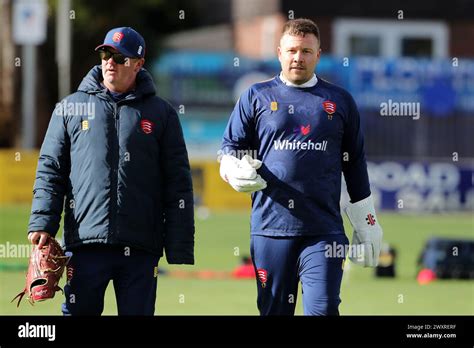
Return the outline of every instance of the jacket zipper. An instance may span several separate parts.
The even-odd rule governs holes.
[[[113,152],[112,151],[113,157],[112,161],[113,165],[111,182],[112,180],[111,191],[111,229],[109,235],[109,240],[114,240],[114,237],[117,233],[118,224],[117,223],[117,214],[118,206],[117,202],[118,196],[118,173],[120,153],[119,132],[120,121],[119,116],[120,108],[114,101],[114,126],[116,134],[115,133],[116,137],[114,137]]]

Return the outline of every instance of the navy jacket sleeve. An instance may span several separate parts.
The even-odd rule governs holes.
[[[41,231],[47,232],[54,237],[58,231],[62,213],[70,168],[70,144],[66,126],[66,116],[58,115],[53,112],[40,152],[34,185],[32,206],[28,229],[28,232]]]
[[[182,130],[178,116],[172,107],[168,104],[168,118],[164,133],[162,140],[162,146],[161,167],[163,171],[163,178],[165,234],[165,252],[168,263],[173,264],[194,264],[194,235],[195,231],[194,222],[194,212],[193,191],[191,173],[186,146],[185,144]]]
[[[355,102],[351,95],[347,93],[348,105],[348,117],[345,123],[342,145],[342,168],[347,186],[347,188],[352,204],[370,196],[370,187],[364,150],[364,140],[360,125],[360,116]]]
[[[248,88],[241,96],[235,106],[230,118],[223,137],[222,150],[225,153],[229,153],[230,151],[247,150],[251,148],[255,127],[254,123],[252,95],[252,89]]]

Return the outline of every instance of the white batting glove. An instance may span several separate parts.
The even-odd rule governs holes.
[[[264,189],[267,185],[265,180],[258,175],[256,170],[260,168],[263,163],[259,160],[254,159],[250,156],[246,155],[240,160],[232,155],[225,155],[221,158],[220,173],[222,179],[227,182],[238,192],[245,192],[250,193]]]
[[[349,258],[356,264],[366,267],[377,267],[381,248],[383,234],[383,230],[377,220],[372,195],[360,201],[349,205],[345,210],[348,217],[354,229],[351,248],[350,249]]]

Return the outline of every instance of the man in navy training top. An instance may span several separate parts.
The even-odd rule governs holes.
[[[296,19],[285,23],[278,51],[282,72],[270,80],[255,84],[242,94],[233,111],[223,137],[220,176],[237,191],[252,193],[251,240],[251,254],[256,272],[258,293],[257,304],[261,315],[294,315],[299,280],[301,280],[305,315],[339,315],[340,289],[345,257],[348,253],[352,261],[365,267],[377,266],[382,238],[382,231],[375,213],[368,177],[359,114],[354,100],[347,91],[318,77],[314,73],[321,55],[319,29],[313,21],[306,19]],[[344,175],[351,202],[345,210],[354,228],[352,246],[348,248],[349,242],[345,234],[339,205],[341,189],[341,171]]]

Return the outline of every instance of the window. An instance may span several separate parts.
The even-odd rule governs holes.
[[[448,27],[444,22],[440,21],[389,20],[355,19],[336,19],[333,24],[334,36],[333,53],[338,56],[373,56],[396,57],[404,56],[415,57],[442,58],[447,57],[448,53]]]
[[[433,57],[433,40],[430,38],[403,38],[401,42],[401,55],[411,57]]]
[[[359,56],[363,55],[368,56],[380,56],[380,37],[374,36],[368,36],[354,35],[349,38],[351,55],[355,56]]]

